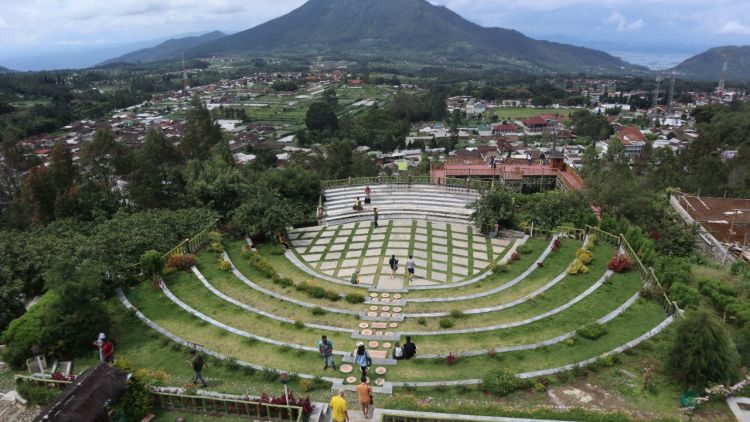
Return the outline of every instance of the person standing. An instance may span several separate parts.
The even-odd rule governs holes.
[[[369,367],[372,363],[372,361],[368,353],[365,348],[364,343],[359,342],[357,346],[357,350],[356,354],[355,359],[356,364],[360,366],[362,377],[367,377],[367,371]]]
[[[359,402],[362,408],[363,413],[365,418],[368,418],[370,407],[373,401],[372,398],[372,388],[368,384],[366,377],[361,377],[361,382],[357,389]]]
[[[318,348],[323,358],[324,364],[324,370],[327,370],[329,363],[333,370],[336,371],[333,350],[333,342],[328,339],[326,335],[323,335],[318,343]]]
[[[201,354],[197,353],[194,349],[190,353],[190,358],[188,362],[191,366],[195,374],[192,381],[195,385],[200,379],[201,383],[201,387],[204,388],[208,386],[207,382],[202,376],[201,372],[205,364],[205,361]]]
[[[365,189],[365,204],[367,205],[371,204],[371,189],[368,185]]]
[[[349,417],[347,409],[347,403],[345,397],[345,389],[339,389],[338,394],[331,399],[329,405],[332,411],[332,420],[336,422],[344,422],[348,421]]]
[[[416,355],[416,346],[415,344],[411,342],[411,338],[410,336],[406,336],[406,342],[403,347],[403,359],[410,359]]]
[[[409,281],[413,281],[414,276],[415,272],[415,263],[412,255],[409,255],[408,259],[406,263],[407,270],[409,274]]]
[[[377,208],[373,208],[373,213],[374,227],[377,228],[379,227],[378,219],[379,217],[379,213]]]
[[[115,345],[112,339],[107,339],[104,343],[102,347],[102,351],[104,358],[104,362],[111,364],[114,360]]]
[[[395,278],[396,273],[398,269],[398,259],[396,259],[395,254],[390,258],[389,263],[389,264],[391,271],[391,279]]]
[[[91,343],[98,348],[99,354],[99,360],[103,362],[105,360],[104,358],[103,347],[105,340],[106,337],[104,333],[99,333],[99,334],[96,340]]]

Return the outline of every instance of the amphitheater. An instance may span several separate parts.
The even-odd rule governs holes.
[[[235,359],[239,365],[292,372],[304,378],[321,377],[339,388],[354,389],[358,369],[352,369],[354,344],[364,341],[374,361],[370,376],[377,393],[389,394],[400,387],[478,384],[486,371],[503,368],[525,378],[546,376],[596,362],[630,348],[662,331],[674,318],[661,303],[638,297],[644,282],[638,270],[614,274],[607,264],[622,246],[617,237],[593,229],[559,232],[510,233],[491,238],[480,234],[471,223],[468,206],[480,193],[462,188],[423,184],[372,184],[372,204],[357,212],[351,207],[357,197],[364,197],[364,185],[325,188],[319,226],[289,229],[289,250],[270,244],[254,245],[247,239],[223,241],[224,252],[203,250],[191,272],[178,272],[165,276],[161,291],[145,285],[119,295],[122,302],[152,328],[175,341],[222,359]],[[316,344],[323,333],[333,340],[338,370],[324,370]],[[594,254],[587,274],[568,275],[568,267],[584,245]],[[404,342],[408,335],[417,346],[417,357],[408,361],[391,359],[394,342]],[[579,330],[594,324],[606,325],[606,333],[597,338],[581,335]],[[407,256],[413,255],[417,272],[411,281],[404,270]],[[393,254],[401,261],[396,276],[392,275],[387,262]],[[379,208],[379,226],[374,225],[372,207]],[[232,264],[224,270],[216,264],[223,259]],[[351,284],[353,273],[359,273],[359,284]],[[267,265],[258,265],[259,255]]]

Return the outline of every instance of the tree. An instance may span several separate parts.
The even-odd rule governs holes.
[[[308,129],[312,131],[327,131],[334,132],[338,130],[338,119],[333,109],[329,104],[322,102],[317,102],[311,104],[307,112],[305,121]]]
[[[151,127],[146,134],[146,139],[142,148],[138,151],[135,169],[128,189],[131,199],[141,208],[174,208],[183,203],[185,184],[180,167],[182,161],[177,151],[169,140],[168,141],[160,130]]]
[[[81,158],[81,163],[84,174],[98,183],[110,189],[114,187],[116,179],[121,176],[128,174],[132,169],[133,164],[132,155],[129,149],[120,143],[116,142],[115,137],[111,130],[107,128],[100,128],[96,130],[91,143],[84,147]]]
[[[689,314],[687,318],[679,324],[667,361],[668,368],[679,382],[684,386],[690,388],[702,388],[714,383],[730,383],[737,379],[739,372],[739,356],[726,331],[717,319],[704,309],[700,309]]]
[[[588,137],[596,141],[603,140],[609,137],[612,133],[611,125],[605,116],[595,115],[586,110],[578,110],[571,116],[571,120],[575,133],[579,136]]]
[[[199,96],[197,94],[192,98],[190,108],[187,113],[187,120],[182,131],[182,137],[180,143],[180,148],[182,153],[185,158],[190,159],[204,160],[209,157],[211,148],[223,140],[223,138],[220,127],[214,121],[210,113],[203,105]]]
[[[328,105],[329,107],[334,108],[338,105],[338,100],[337,93],[335,89],[331,87],[332,88],[328,88],[323,92],[322,97],[322,101]]]
[[[164,268],[165,263],[161,253],[155,250],[149,250],[142,254],[139,261],[141,270],[144,275],[152,280],[155,285],[158,284],[158,278],[161,274]]]
[[[248,195],[240,206],[231,213],[231,223],[236,230],[245,235],[272,238],[278,233],[284,232],[287,228],[302,221],[303,215],[298,206],[275,190],[259,190]]]
[[[515,210],[514,200],[512,192],[504,186],[500,186],[483,193],[480,198],[466,206],[474,210],[471,217],[475,224],[479,227],[481,232],[486,234],[494,230],[495,226],[498,225],[503,228],[513,227],[514,224]]]

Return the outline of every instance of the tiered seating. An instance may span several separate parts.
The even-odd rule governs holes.
[[[372,185],[371,190],[372,204],[365,206],[363,211],[356,211],[352,209],[354,203],[357,197],[364,203],[364,186],[358,186],[331,188],[325,191],[325,213],[320,223],[330,226],[359,221],[373,220],[372,208],[377,207],[381,220],[400,219],[406,219],[439,221],[465,224],[469,222],[472,210],[467,208],[468,204],[479,198],[479,194],[474,191],[470,191],[433,185]]]

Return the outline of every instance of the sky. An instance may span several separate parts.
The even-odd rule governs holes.
[[[444,5],[470,20],[484,26],[496,26],[515,29],[535,38],[548,39],[599,48],[614,53],[659,57],[692,55],[712,46],[731,44],[750,44],[750,0],[428,0],[434,4]],[[243,30],[284,14],[301,5],[306,0],[2,0],[0,10],[0,65],[7,65],[5,59],[85,51],[97,49],[105,51],[116,45],[129,44],[133,47],[178,35],[193,34],[217,30],[232,32]]]

